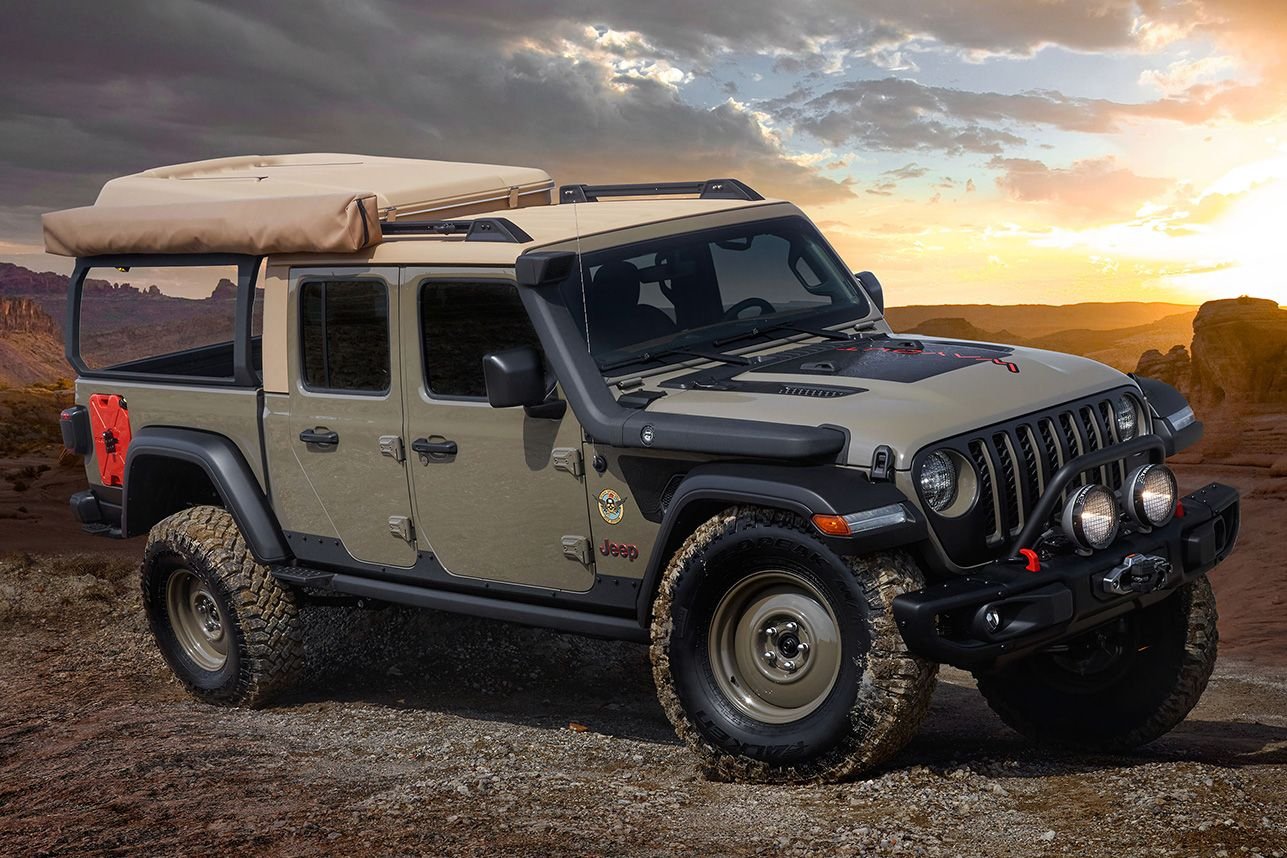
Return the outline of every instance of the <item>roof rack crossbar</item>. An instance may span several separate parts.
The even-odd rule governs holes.
[[[560,186],[559,202],[566,203],[595,202],[604,197],[695,195],[702,199],[724,199],[754,201],[763,200],[763,196],[744,183],[736,179],[709,179],[704,181],[598,185],[578,184]]]
[[[395,221],[381,223],[381,234],[386,235],[465,235],[464,241],[526,243],[533,241],[531,236],[507,218],[477,218],[464,220]]]

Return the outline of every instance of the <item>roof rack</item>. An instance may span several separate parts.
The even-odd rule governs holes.
[[[763,196],[744,183],[736,179],[710,179],[705,181],[599,185],[577,184],[560,186],[559,201],[565,203],[595,202],[604,197],[659,196],[668,195],[696,195],[702,199],[723,199],[753,201],[764,200]]]
[[[415,235],[424,234],[449,236],[465,234],[465,241],[520,243],[527,243],[534,240],[531,236],[507,218],[478,218],[470,220],[394,221],[381,223],[381,234],[386,235]]]

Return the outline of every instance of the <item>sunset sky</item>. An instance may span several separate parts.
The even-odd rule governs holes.
[[[165,2],[39,3],[8,11],[0,45],[0,258],[45,270],[69,270],[67,262],[40,254],[39,212],[90,203],[104,179],[148,167],[222,155],[303,151],[348,151],[542,166],[562,182],[740,177],[766,193],[804,204],[853,267],[876,270],[892,303],[1066,303],[1091,300],[1166,300],[1186,303],[1247,294],[1287,301],[1287,0],[1034,0],[807,2],[768,0],[518,0],[223,3]]]

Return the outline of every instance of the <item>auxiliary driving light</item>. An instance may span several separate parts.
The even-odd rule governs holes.
[[[1076,489],[1068,499],[1062,515],[1062,527],[1064,532],[1077,547],[1084,550],[1100,550],[1111,544],[1117,534],[1119,513],[1116,495],[1104,485],[1090,484]]]
[[[1122,488],[1122,497],[1128,515],[1137,525],[1159,527],[1168,524],[1175,514],[1178,491],[1176,478],[1171,470],[1163,465],[1147,464],[1139,467],[1130,473]]]

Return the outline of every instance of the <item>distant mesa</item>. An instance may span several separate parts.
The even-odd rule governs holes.
[[[1002,343],[1016,345],[1025,345],[1023,339],[1005,330],[995,332],[984,330],[962,317],[944,317],[927,319],[915,325],[915,333],[926,336],[948,339]]]
[[[61,329],[57,322],[34,300],[23,297],[0,297],[0,386],[17,387],[47,382],[71,376],[70,367],[64,362]]]

